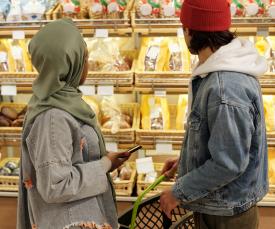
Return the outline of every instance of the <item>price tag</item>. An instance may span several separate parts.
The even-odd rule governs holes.
[[[6,96],[16,96],[17,94],[17,87],[13,85],[2,85],[1,88],[1,95]]]
[[[156,152],[160,154],[164,154],[171,153],[173,150],[172,144],[166,143],[157,143],[156,146]]]
[[[257,36],[261,36],[266,37],[270,34],[269,33],[268,27],[258,27],[257,32]]]
[[[114,87],[112,86],[98,86],[97,90],[97,94],[99,95],[106,96],[110,96],[114,95]]]
[[[154,93],[155,96],[162,97],[166,97],[166,91],[164,90],[156,90]]]
[[[177,32],[177,36],[183,38],[181,37],[185,37],[184,36],[183,28],[178,28]]]
[[[95,32],[95,37],[98,38],[108,38],[108,30],[106,29],[96,29]]]
[[[148,157],[144,158],[136,159],[136,165],[138,174],[142,174],[146,173],[144,174],[150,173],[155,171],[153,163],[152,157]]]
[[[114,142],[106,142],[106,147],[107,151],[114,152],[118,152],[118,144]]]
[[[22,54],[22,49],[20,47],[16,46],[15,46],[11,48],[12,55],[15,60],[22,60],[23,59]]]
[[[80,91],[84,94],[82,95],[86,95],[90,96],[95,95],[95,86],[79,86]]]
[[[13,31],[12,34],[12,38],[15,40],[25,39],[25,32],[23,31]]]

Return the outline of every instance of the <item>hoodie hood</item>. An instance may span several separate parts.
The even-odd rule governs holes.
[[[203,64],[196,67],[193,71],[192,75],[193,77],[197,76],[204,77],[208,74],[212,72],[221,71],[229,71],[238,72],[250,75],[257,77],[262,76],[266,72],[268,68],[266,59],[264,57],[260,56],[257,50],[254,46],[253,43],[248,40],[241,39],[236,37],[230,44],[223,46],[219,49],[206,60]]]

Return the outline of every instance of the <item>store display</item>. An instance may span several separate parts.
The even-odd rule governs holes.
[[[142,129],[147,130],[166,130],[170,129],[170,115],[168,103],[167,98],[148,95],[143,95],[141,99],[141,125]]]
[[[18,161],[7,158],[6,160],[5,158],[5,160],[1,162],[0,171],[0,176],[19,176],[19,170],[20,172],[19,165],[19,159]]]

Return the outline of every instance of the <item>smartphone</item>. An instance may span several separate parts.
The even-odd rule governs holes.
[[[139,145],[135,146],[134,147],[127,150],[126,152],[122,153],[123,154],[119,157],[121,158],[125,158],[127,156],[124,156],[125,153],[129,154],[130,153],[131,154],[137,151],[143,147]]]

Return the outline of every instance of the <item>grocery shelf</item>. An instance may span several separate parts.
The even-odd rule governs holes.
[[[83,35],[87,36],[91,36],[95,34],[96,29],[107,29],[110,35],[128,35],[132,33],[132,29],[130,25],[130,19],[123,18],[125,19],[84,19],[86,20],[78,19],[74,19],[75,24],[80,30]],[[26,37],[31,37],[44,26],[53,21],[51,20],[43,20],[39,21],[29,21],[7,22],[0,22],[0,37],[11,37],[14,30],[15,31],[25,31]]]

